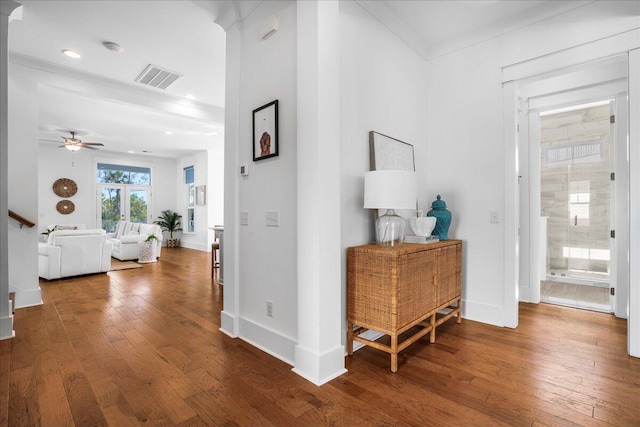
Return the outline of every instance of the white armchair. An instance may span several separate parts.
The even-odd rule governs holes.
[[[50,233],[46,242],[38,244],[39,276],[45,279],[50,280],[79,275],[106,272],[111,269],[111,258],[112,244],[106,240],[106,231],[97,229],[89,230],[66,230],[54,231]]]
[[[159,226],[155,224],[150,224],[134,223],[126,221],[119,221],[116,227],[116,232],[107,234],[108,239],[113,245],[112,256],[122,261],[139,259],[139,243],[145,241],[150,234],[154,234],[157,238],[157,257],[160,258],[163,237],[162,232]]]

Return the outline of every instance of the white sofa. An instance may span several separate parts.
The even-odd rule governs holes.
[[[47,280],[80,275],[106,272],[110,270],[112,245],[107,239],[106,231],[98,229],[79,229],[75,230],[60,230],[49,233],[47,241],[38,244],[39,276]]]
[[[149,224],[135,223],[127,221],[119,221],[116,226],[116,232],[107,234],[108,240],[112,244],[113,248],[111,256],[122,261],[139,259],[139,243],[145,241],[150,234],[154,234],[157,238],[157,257],[160,258],[163,235],[160,227],[155,224]]]

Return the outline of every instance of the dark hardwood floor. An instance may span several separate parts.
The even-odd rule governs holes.
[[[319,388],[291,372],[292,367],[237,339],[232,339],[219,331],[222,288],[210,279],[210,254],[186,249],[165,249],[159,262],[143,268],[41,283],[44,305],[15,311],[16,339],[0,341],[0,425],[18,426],[126,426],[149,425],[178,426],[560,426],[640,426],[640,360],[626,356],[626,322],[609,315],[554,306],[521,304],[520,325],[515,331],[465,320],[459,325],[453,320],[439,328],[435,345],[422,338],[399,355],[399,373],[390,373],[389,355],[367,347],[346,358],[348,373]]]

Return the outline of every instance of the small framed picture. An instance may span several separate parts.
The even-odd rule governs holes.
[[[263,106],[253,110],[253,160],[256,161],[272,157],[278,156],[278,100],[275,100]]]
[[[207,186],[203,185],[201,186],[197,186],[196,189],[196,205],[206,205],[206,187]]]

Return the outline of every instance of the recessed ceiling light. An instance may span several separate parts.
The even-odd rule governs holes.
[[[170,135],[174,134],[173,133],[172,131],[165,131],[165,134]]]
[[[81,58],[81,55],[77,52],[73,50],[67,49],[63,49],[62,52],[65,55],[71,58],[77,59]]]
[[[194,95],[188,94],[184,96],[186,97],[185,98],[190,100],[194,100],[197,98]]]
[[[212,131],[214,132],[210,132],[205,134],[207,136],[211,136],[216,135],[219,133],[216,131]]]
[[[128,151],[126,152],[132,154],[135,152],[130,150]]]

